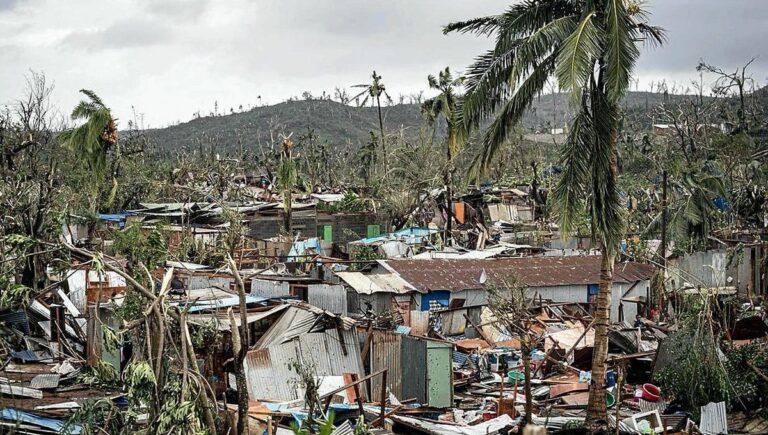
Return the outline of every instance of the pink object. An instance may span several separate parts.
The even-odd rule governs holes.
[[[652,384],[647,383],[642,386],[642,398],[647,401],[653,402],[657,402],[659,400],[661,393],[660,389],[656,386]]]

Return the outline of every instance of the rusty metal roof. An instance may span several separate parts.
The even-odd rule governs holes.
[[[480,279],[484,270],[488,281],[510,279],[515,276],[529,287],[542,287],[566,285],[579,285],[598,284],[600,280],[600,266],[601,260],[599,256],[560,256],[556,257],[532,257],[489,259],[445,259],[423,260],[394,260],[380,261],[384,267],[399,274],[403,279],[420,291],[443,290],[457,291],[483,288]],[[650,279],[656,269],[651,265],[629,262],[616,264],[614,274],[614,283],[633,283],[640,280]]]

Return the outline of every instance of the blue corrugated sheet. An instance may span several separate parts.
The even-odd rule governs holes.
[[[23,362],[35,362],[40,361],[40,357],[30,350],[23,350],[25,351],[12,352],[11,357],[19,360]]]
[[[12,327],[20,331],[26,335],[30,335],[29,323],[27,315],[25,311],[13,311],[0,314],[0,322],[4,322],[7,326]]]
[[[57,432],[62,433],[65,425],[62,420],[43,417],[17,410],[13,408],[5,408],[0,413],[0,419],[5,421],[25,423],[37,426]],[[81,425],[72,425],[68,427],[69,434],[77,435],[81,433],[82,429]]]

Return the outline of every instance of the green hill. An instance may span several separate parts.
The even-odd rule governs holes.
[[[359,145],[369,140],[371,131],[378,131],[377,109],[373,107],[355,107],[328,100],[300,100],[286,102],[270,106],[257,107],[248,111],[226,115],[201,117],[187,122],[165,128],[148,130],[147,133],[161,152],[182,149],[194,150],[203,147],[208,149],[212,146],[223,151],[240,148],[253,149],[275,142],[281,133],[299,135],[312,128],[318,136],[333,143]],[[562,127],[571,117],[566,94],[548,94],[540,97],[523,120],[524,127],[531,131],[547,131],[551,128]],[[382,108],[385,127],[389,131],[402,129],[408,137],[417,137],[422,121],[419,106],[415,104],[398,104]],[[662,103],[665,96],[656,93],[637,92],[628,94],[624,104],[625,109],[635,122],[647,126],[652,121],[647,112]],[[691,97],[669,95],[669,100],[674,101]]]

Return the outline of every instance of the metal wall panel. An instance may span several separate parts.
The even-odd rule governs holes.
[[[256,279],[252,279],[251,284],[251,294],[268,298],[276,298],[290,296],[290,285],[286,282],[275,281]]]
[[[340,285],[315,284],[308,286],[308,303],[336,314],[347,314],[347,298],[345,286]]]
[[[383,331],[373,330],[371,344],[369,353],[370,363],[370,372],[372,373],[382,369],[387,369],[387,385],[392,393],[398,398],[402,398],[402,384],[403,376],[401,368],[401,342],[404,336],[387,331]],[[379,398],[381,393],[381,376],[376,376],[371,381],[371,396],[374,398]]]
[[[402,340],[401,352],[404,356],[402,359],[402,378],[404,381],[402,385],[402,396],[397,397],[402,400],[415,399],[417,403],[426,404],[427,400],[426,382],[427,376],[426,353],[426,340],[419,340],[409,336],[404,336]]]
[[[276,345],[266,349],[262,349],[248,352],[244,364],[249,395],[252,400],[266,399],[282,401],[296,400],[303,396],[303,392],[298,389],[295,383],[299,378],[297,374],[290,368],[290,362],[298,360],[298,346],[294,341],[280,345]]]

